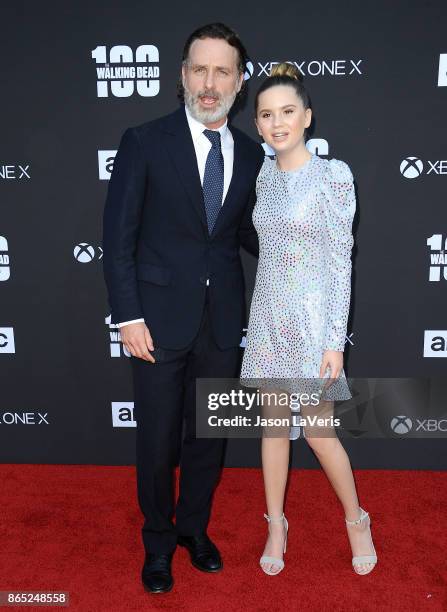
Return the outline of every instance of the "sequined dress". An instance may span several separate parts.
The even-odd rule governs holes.
[[[308,381],[317,381],[317,387],[321,388],[319,373],[323,354],[326,349],[344,351],[350,300],[351,276],[352,222],[356,205],[352,173],[346,163],[337,159],[327,160],[314,155],[297,170],[285,171],[279,169],[275,160],[266,157],[256,182],[257,201],[253,213],[253,222],[258,234],[260,248],[254,293],[252,299],[240,380],[242,385],[256,387],[266,384],[279,387],[290,392],[307,392],[316,388]],[[343,400],[352,397],[343,370],[340,377],[327,391],[323,399]]]

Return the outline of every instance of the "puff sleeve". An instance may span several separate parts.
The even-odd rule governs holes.
[[[324,350],[332,350],[343,351],[344,348],[351,293],[351,274],[352,270],[351,253],[353,245],[352,226],[356,205],[353,177],[349,166],[341,160],[331,159],[328,163],[323,184],[324,197],[323,216],[324,245],[327,277],[325,306],[326,310],[324,340]]]

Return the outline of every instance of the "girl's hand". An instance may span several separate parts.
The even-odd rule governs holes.
[[[343,367],[343,351],[327,350],[323,353],[323,357],[320,369],[319,377],[323,379],[328,366],[330,369],[330,378],[334,379],[328,386],[334,382],[334,380],[339,378],[341,371]]]

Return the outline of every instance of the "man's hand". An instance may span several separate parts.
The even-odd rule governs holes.
[[[126,325],[120,328],[120,333],[123,345],[132,356],[136,357],[155,363],[155,358],[148,352],[154,350],[153,342],[148,328],[144,322],[138,322]]]

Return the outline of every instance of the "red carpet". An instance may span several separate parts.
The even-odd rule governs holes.
[[[292,470],[286,510],[290,526],[285,570],[277,577],[264,576],[258,564],[267,532],[261,471],[253,469],[226,469],[216,495],[209,533],[221,549],[225,569],[218,575],[203,574],[191,566],[186,550],[177,548],[173,564],[175,589],[169,594],[149,595],[143,589],[139,577],[144,556],[140,536],[142,518],[136,500],[134,467],[22,465],[4,465],[0,467],[2,495],[0,590],[64,590],[70,593],[70,610],[82,611],[173,610],[215,611],[250,610],[273,612],[278,610],[385,611],[447,610],[447,522],[447,475],[441,472],[415,471],[355,471],[361,505],[371,513],[373,535],[379,561],[375,570],[368,576],[354,575],[342,509],[322,471]],[[36,609],[22,606],[14,610]]]

